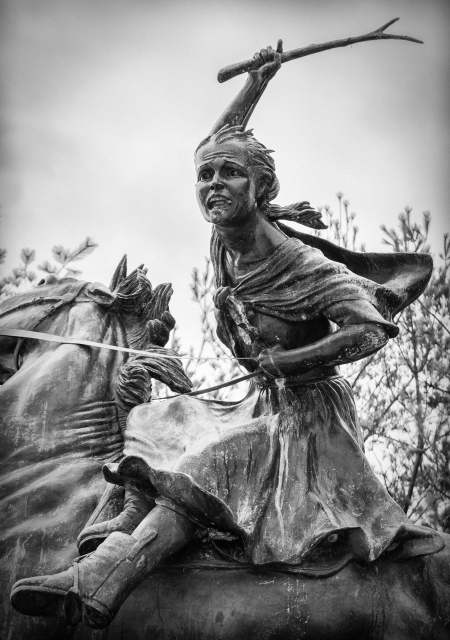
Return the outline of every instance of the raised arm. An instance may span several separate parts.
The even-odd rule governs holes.
[[[222,114],[211,130],[210,135],[214,134],[225,125],[234,126],[246,126],[253,111],[269,82],[277,72],[281,65],[281,54],[283,50],[283,45],[281,40],[279,40],[275,51],[269,46],[254,55],[254,60],[257,60],[260,64],[259,68],[249,73],[245,85]]]

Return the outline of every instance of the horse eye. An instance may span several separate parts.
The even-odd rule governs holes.
[[[4,366],[0,364],[0,386],[7,382],[10,378],[12,378],[15,373],[17,373],[17,370],[9,367]]]
[[[339,535],[335,533],[331,534],[330,534],[327,539],[329,543],[334,543],[338,541]]]
[[[44,278],[40,280],[37,285],[38,286],[45,284],[45,278]]]

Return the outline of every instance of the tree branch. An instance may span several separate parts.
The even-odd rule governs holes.
[[[349,46],[357,43],[375,40],[385,40],[390,39],[403,40],[423,44],[421,40],[408,36],[383,33],[387,28],[400,19],[396,18],[377,29],[369,33],[364,35],[331,41],[319,44],[314,44],[301,48],[282,53],[281,56],[281,63],[283,63],[296,59],[331,49]],[[260,64],[257,60],[252,59],[230,65],[221,69],[218,74],[218,81],[221,83],[243,73],[258,69]]]
[[[419,305],[430,315],[439,323],[446,332],[450,335],[450,331],[440,319],[432,312],[428,309],[423,304],[419,299],[418,301]]]

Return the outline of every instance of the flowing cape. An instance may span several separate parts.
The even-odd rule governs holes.
[[[400,253],[396,252],[388,253],[351,251],[319,237],[297,231],[283,224],[278,224],[279,228],[288,236],[299,239],[305,244],[320,250],[326,258],[345,265],[347,269],[355,274],[379,284],[383,285],[394,294],[395,303],[391,310],[392,318],[404,308],[410,304],[424,291],[431,277],[433,266],[433,261],[431,255],[424,253]]]

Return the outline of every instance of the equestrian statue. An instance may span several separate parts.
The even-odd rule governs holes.
[[[107,499],[80,532],[55,529],[54,538],[60,540],[57,572],[37,565],[34,574],[25,571],[28,546],[26,534],[17,532],[10,562],[22,562],[22,574],[11,590],[11,606],[30,620],[55,619],[69,631],[72,626],[101,630],[107,640],[132,637],[197,640],[259,638],[442,640],[450,635],[450,536],[412,523],[376,477],[366,457],[351,387],[339,372],[339,365],[360,360],[385,347],[399,332],[393,318],[423,292],[431,275],[432,259],[426,254],[355,253],[285,224],[287,220],[317,230],[325,228],[320,215],[306,200],[287,206],[272,204],[280,189],[271,152],[245,127],[259,98],[284,61],[307,54],[306,49],[283,53],[281,40],[275,50],[268,46],[250,60],[222,73],[222,79],[249,70],[246,84],[195,151],[197,201],[202,215],[211,228],[211,258],[215,273],[215,305],[218,337],[252,377],[248,393],[240,402],[224,402],[193,397],[174,353],[157,351],[156,360],[172,364],[164,380],[181,394],[158,402],[139,400],[130,411],[123,432],[111,428],[111,404],[93,403],[86,408],[86,428],[80,410],[60,414],[52,424],[44,401],[26,439],[22,438],[27,419],[10,426],[12,474],[22,482],[12,491],[28,493],[34,481],[28,451],[31,446],[47,480],[34,487],[35,516],[22,509],[28,533],[41,526],[44,511],[51,520],[53,505],[64,503],[67,513],[74,512],[83,483],[101,482],[96,471],[101,460],[106,482],[124,492],[123,509],[112,518]],[[62,387],[44,389],[50,403],[61,402],[75,384],[82,394],[95,383],[88,368],[67,366]],[[18,380],[24,366],[30,378],[38,358],[25,355],[44,348],[25,339],[22,369],[8,382],[29,399],[37,392],[32,384],[24,389]],[[385,39],[388,24],[365,37],[312,46],[322,50],[370,39]],[[80,443],[57,458],[52,453],[67,442],[78,427]],[[36,381],[51,375],[51,361],[34,373]],[[77,533],[81,556],[68,559]],[[101,427],[89,421],[96,411],[105,416]],[[79,360],[88,360],[92,351],[80,346]],[[119,334],[105,328],[98,343]],[[127,300],[117,295],[112,303],[127,309]],[[52,347],[53,359],[67,347]],[[43,528],[42,545],[52,548]],[[96,289],[81,289],[87,299]],[[85,317],[86,331],[95,322]],[[95,357],[115,358],[107,351]]]

